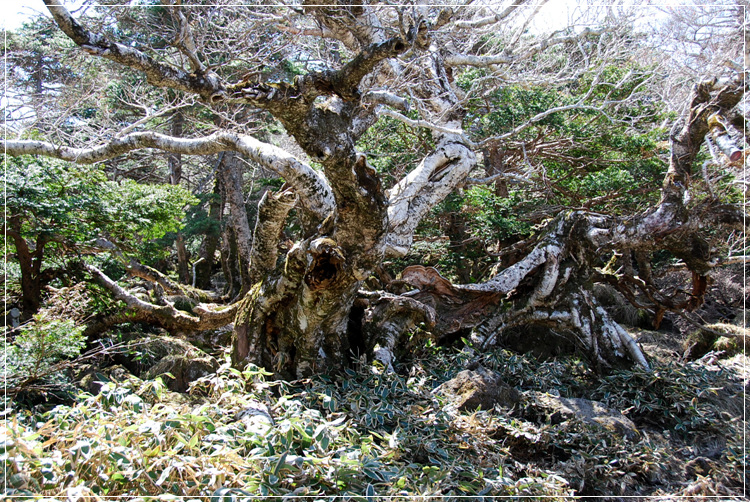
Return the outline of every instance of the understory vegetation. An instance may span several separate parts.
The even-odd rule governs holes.
[[[113,370],[110,363],[116,359],[133,368],[151,366],[156,345],[114,343],[107,350],[99,349],[40,378],[51,385],[31,386],[6,405],[2,451],[7,496],[64,500],[126,495],[152,501],[186,497],[226,501],[278,496],[279,501],[307,495],[318,501],[341,495],[347,500],[367,500],[372,496],[422,496],[424,500],[458,496],[552,496],[552,500],[584,495],[627,496],[666,495],[724,496],[741,495],[747,455],[743,442],[743,400],[746,383],[744,354],[731,356],[715,351],[693,362],[655,358],[651,372],[636,368],[600,375],[575,355],[542,359],[501,348],[486,353],[431,345],[422,349],[392,373],[365,361],[337,375],[320,375],[292,382],[267,379],[271,374],[252,365],[241,371],[232,367],[226,354],[220,368],[194,381],[186,394],[169,391],[172,374],[140,379],[123,368]],[[463,370],[481,365],[494,371],[527,398],[536,392],[571,398],[584,397],[622,411],[638,428],[637,436],[625,436],[574,417],[560,418],[545,412],[526,399],[511,409],[501,408],[458,411],[434,389]],[[43,325],[50,348],[76,349],[54,336],[66,323],[53,322]],[[19,360],[21,347],[33,347],[36,331],[26,331],[6,357]],[[122,333],[118,339],[140,340],[145,333]],[[66,376],[80,379],[77,386],[62,384]]]

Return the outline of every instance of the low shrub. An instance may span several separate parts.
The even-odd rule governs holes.
[[[16,396],[21,392],[44,393],[48,392],[62,394],[71,393],[72,387],[66,372],[62,371],[69,361],[79,355],[86,342],[83,332],[83,327],[76,326],[72,320],[51,319],[42,315],[38,315],[18,329],[18,333],[13,340],[8,343],[2,355],[2,371],[5,376],[6,394]]]

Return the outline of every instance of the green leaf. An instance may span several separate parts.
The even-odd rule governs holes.
[[[272,470],[273,474],[278,476],[279,473],[284,464],[285,464],[287,456],[287,452],[284,452],[279,458],[274,467]]]

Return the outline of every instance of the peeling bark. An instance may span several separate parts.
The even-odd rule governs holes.
[[[417,266],[408,267],[403,273],[402,280],[419,290],[412,298],[435,309],[437,320],[433,333],[438,337],[445,337],[463,330],[472,329],[474,343],[487,348],[502,340],[502,334],[510,328],[531,324],[545,325],[568,334],[572,341],[601,368],[622,365],[632,361],[647,368],[648,364],[641,351],[627,333],[612,320],[589,291],[594,271],[591,264],[597,248],[582,238],[589,223],[589,214],[582,212],[568,212],[560,215],[548,225],[546,234],[529,254],[521,261],[507,268],[488,281],[480,284],[454,285],[442,277],[433,269]]]
[[[364,315],[362,320],[361,333],[364,348],[368,354],[383,364],[388,371],[393,371],[393,364],[396,360],[396,349],[404,333],[408,333],[421,322],[429,329],[433,329],[437,322],[436,312],[434,308],[410,297],[395,295],[383,292],[377,292],[369,295]]]
[[[254,284],[260,281],[268,271],[275,269],[278,253],[278,243],[287,215],[296,203],[296,195],[290,191],[284,191],[274,194],[267,190],[258,204],[258,215],[252,241],[250,283]]]
[[[435,119],[428,121],[440,127],[440,131],[434,129],[433,134],[436,141],[435,151],[429,155],[412,171],[387,192],[388,208],[389,232],[387,239],[387,253],[392,256],[404,256],[411,245],[415,229],[418,224],[435,205],[441,201],[466,179],[469,173],[476,165],[476,157],[461,129],[462,110],[445,67],[445,62],[438,48],[433,44],[427,49],[430,56],[430,64],[427,70],[430,77],[420,90],[423,95],[431,97],[427,100]]]
[[[229,224],[232,228],[237,250],[237,265],[241,287],[241,295],[250,290],[251,285],[250,268],[251,264],[250,251],[252,236],[246,210],[242,186],[242,172],[237,157],[231,152],[226,152],[220,163],[217,174],[222,180],[221,186],[224,190],[224,199],[229,210]]]

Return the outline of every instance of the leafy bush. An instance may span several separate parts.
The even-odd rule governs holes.
[[[41,315],[36,315],[32,321],[19,328],[19,333],[7,347],[2,356],[3,373],[6,377],[7,389],[13,393],[23,389],[33,383],[46,385],[52,387],[68,384],[64,374],[60,372],[57,363],[78,356],[87,342],[83,334],[84,327],[76,326],[73,320],[48,319]]]
[[[515,238],[520,239],[528,236],[531,230],[531,224],[521,219],[517,210],[517,205],[523,201],[523,194],[518,191],[511,191],[508,197],[500,197],[493,193],[490,186],[475,186],[466,191],[463,211],[470,216],[469,226],[474,236],[483,238],[488,241],[495,239],[502,241]]]
[[[77,247],[99,237],[106,237],[126,250],[134,251],[149,241],[178,230],[185,213],[184,208],[197,202],[190,192],[180,186],[140,184],[126,179],[119,182],[108,181],[101,168],[82,167],[55,160],[38,160],[28,156],[8,158],[6,171],[2,177],[7,189],[7,217],[12,230],[28,241],[40,241],[58,251],[58,259]],[[48,249],[47,256],[56,254]],[[15,240],[8,243],[15,247]]]

